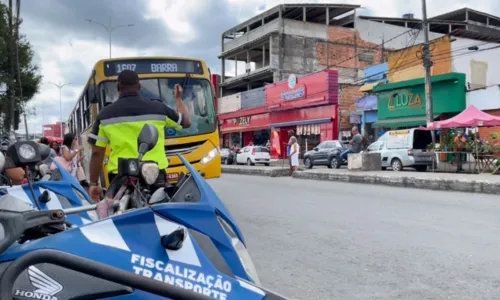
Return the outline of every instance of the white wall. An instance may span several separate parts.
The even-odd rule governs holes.
[[[328,26],[324,24],[320,24],[300,21],[287,19],[284,19],[284,33],[290,35],[302,36],[326,40],[328,39]]]
[[[229,95],[218,99],[218,112],[219,114],[237,111],[241,109],[241,93],[237,93],[235,94]]]
[[[479,50],[484,49],[500,45],[497,43],[486,43],[481,41],[469,39],[455,37],[456,40],[451,43],[452,69],[453,72],[466,73],[466,82],[471,82],[473,79],[471,73],[471,62],[472,60],[486,63],[486,86],[488,86],[500,83],[500,48],[490,50],[480,51],[468,50],[467,48],[471,46],[478,46]]]
[[[411,46],[410,41],[412,37],[411,32],[406,33],[401,35],[401,34],[411,29],[409,28],[372,21],[359,18],[356,18],[355,23],[355,29],[359,30],[360,36],[363,40],[377,44],[381,44],[385,40],[385,47],[389,49],[399,49]],[[415,41],[415,44],[423,43],[424,39],[422,30]],[[443,36],[443,34],[430,32],[429,39],[435,39]],[[393,40],[389,41],[391,39],[399,35],[401,36]]]
[[[274,31],[279,30],[280,26],[279,18],[262,26],[250,31],[235,39],[225,42],[223,47],[224,47],[222,52],[225,52],[231,50],[254,40],[258,39],[267,34]]]
[[[481,110],[485,110],[500,109],[500,87],[497,85],[486,88],[472,91],[466,93],[466,103],[467,107],[471,105],[475,106]]]

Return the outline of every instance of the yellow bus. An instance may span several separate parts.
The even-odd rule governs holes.
[[[205,62],[199,59],[175,57],[133,57],[129,58],[117,58],[100,60],[94,66],[90,76],[68,120],[69,131],[75,133],[84,149],[84,163],[86,174],[88,174],[88,165],[92,148],[86,141],[99,110],[116,100],[118,96],[116,85],[117,75],[124,69],[134,70],[139,76],[141,84],[141,95],[147,99],[158,100],[175,109],[174,90],[175,84],[180,84],[184,90],[183,96],[184,102],[191,114],[192,127],[178,131],[166,129],[165,152],[170,161],[167,173],[169,183],[177,182],[180,172],[187,173],[186,169],[176,154],[180,154],[186,159],[207,179],[221,177],[221,160],[219,146],[219,136],[217,119],[214,107],[215,97],[214,88],[212,84],[210,71]],[[107,163],[110,151],[108,146],[100,183],[106,187],[110,186],[107,176]]]

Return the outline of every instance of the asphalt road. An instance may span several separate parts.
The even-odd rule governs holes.
[[[210,181],[240,225],[257,268],[263,285],[290,297],[305,300],[322,299],[413,299],[417,300],[430,299],[500,299],[500,196],[445,192],[366,185],[224,174],[221,179]]]

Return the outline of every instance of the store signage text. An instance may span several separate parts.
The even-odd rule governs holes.
[[[389,111],[394,111],[400,108],[421,108],[422,106],[422,101],[420,95],[415,93],[393,93],[389,99],[388,106]]]
[[[244,116],[242,117],[234,118],[233,121],[235,125],[242,126],[247,126],[249,125],[251,120],[251,116]]]
[[[281,93],[281,100],[284,101],[288,101],[300,99],[305,98],[306,94],[306,92],[305,87],[301,87],[299,88],[284,92]]]

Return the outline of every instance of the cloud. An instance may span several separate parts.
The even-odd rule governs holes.
[[[234,26],[263,11],[285,2],[281,0],[213,0],[208,1],[192,0],[63,0],[44,1],[40,0],[22,0],[21,14],[24,21],[21,30],[31,42],[36,53],[35,60],[40,66],[44,79],[40,93],[35,97],[30,105],[37,109],[37,116],[29,116],[29,128],[31,132],[41,130],[42,110],[47,123],[59,120],[59,90],[48,82],[59,83],[73,83],[62,89],[62,115],[67,118],[90,75],[91,68],[98,60],[109,57],[109,36],[107,30],[96,23],[88,23],[85,18],[111,26],[133,24],[133,27],[118,28],[112,32],[112,56],[170,55],[202,58],[208,63],[213,72],[220,73],[220,62],[217,57],[221,48],[221,33]],[[417,17],[421,16],[421,0],[361,0],[357,1],[337,0],[336,3],[360,4],[365,8],[359,14],[397,17],[409,12],[414,13]],[[474,1],[470,0],[442,0],[438,1],[427,1],[429,17],[466,6],[486,12],[500,12],[500,2],[491,0]],[[331,3],[331,0],[285,1],[289,3]],[[243,73],[246,64],[242,62],[238,66],[238,73]],[[234,64],[227,64],[226,71],[234,73]]]

